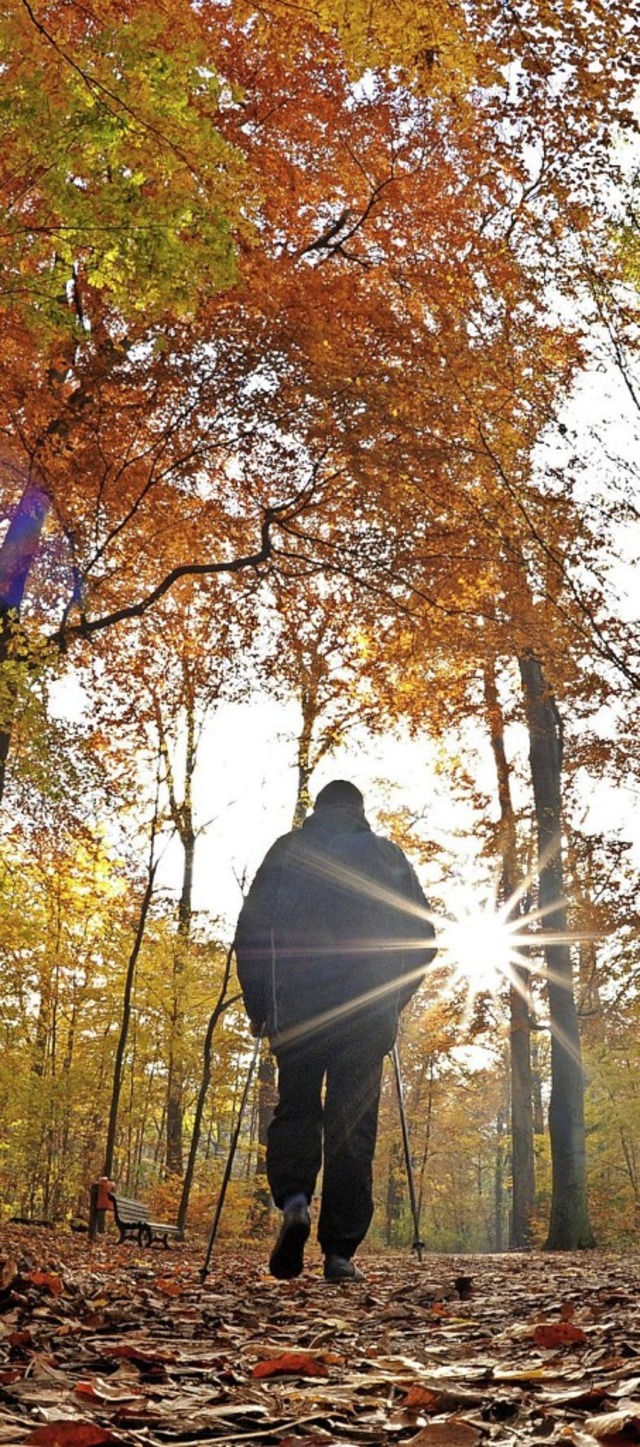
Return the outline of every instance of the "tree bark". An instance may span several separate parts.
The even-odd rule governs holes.
[[[292,828],[300,827],[311,809],[310,782],[315,764],[312,754],[313,729],[317,713],[317,701],[312,679],[308,684],[302,686],[300,697],[302,716],[302,727],[298,738],[297,755],[297,765],[298,783],[296,801],[292,822]]]
[[[233,944],[227,952],[223,977],[218,997],[208,1023],[203,1049],[203,1066],[195,1113],[188,1158],[177,1216],[177,1224],[181,1231],[185,1230],[201,1131],[203,1114],[211,1076],[212,1047],[215,1028],[218,1021],[225,1009],[240,997],[236,996],[226,999],[233,955]]]
[[[142,944],[155,881],[156,863],[150,861],[148,878],[141,906],[135,935],[126,973],[121,1024],[114,1066],[112,1092],[103,1170],[103,1175],[111,1179],[113,1167],[123,1064],[131,1016],[131,1003],[136,964]]]
[[[536,815],[538,848],[539,898],[544,930],[557,936],[545,944],[551,1035],[551,1093],[549,1116],[552,1169],[552,1198],[546,1250],[572,1250],[592,1247],[595,1243],[588,1216],[584,1114],[584,1086],[577,1012],[574,998],[571,955],[567,937],[567,917],[561,835],[562,827],[561,793],[562,727],[559,713],[539,660],[528,652],[519,661],[530,743],[530,762]]]
[[[272,1119],[277,1094],[275,1062],[266,1043],[262,1048],[258,1069],[257,1086],[257,1151],[251,1212],[251,1228],[260,1234],[267,1227],[271,1210],[271,1198],[266,1169],[266,1147],[268,1128]]]
[[[402,1142],[396,1139],[391,1144],[389,1155],[385,1205],[385,1242],[388,1247],[396,1245],[397,1229],[403,1213],[405,1193],[403,1168],[404,1164]]]
[[[536,1201],[536,1160],[533,1148],[533,1078],[531,1074],[531,1027],[529,1005],[529,971],[513,961],[508,992],[508,1011],[510,1018],[511,1130],[511,1209],[510,1250],[529,1250],[531,1245],[531,1222]],[[504,744],[504,722],[495,674],[495,665],[484,669],[485,703],[498,782],[498,798],[500,805],[502,870],[502,901],[514,900],[517,884],[517,841],[510,771]]]
[[[533,1141],[533,1094],[528,973],[525,967],[513,962],[509,988],[511,1115],[512,1194],[509,1244],[512,1249],[528,1249],[531,1245],[531,1226],[535,1204],[535,1161]],[[494,664],[484,668],[484,696],[497,777],[501,828],[502,880],[502,896],[505,903],[514,898],[517,884],[517,845],[515,815],[512,798],[510,772],[504,742],[504,722],[496,681]]]
[[[497,1113],[496,1124],[495,1169],[494,1182],[494,1249],[498,1254],[504,1250],[503,1228],[504,1198],[505,1154],[505,1140],[506,1112],[501,1106]]]
[[[193,780],[197,756],[195,702],[193,691],[187,688],[185,697],[186,731],[183,795],[181,803],[177,797],[174,773],[159,699],[154,699],[156,722],[161,753],[165,769],[172,821],[183,850],[183,865],[181,891],[178,906],[178,927],[173,950],[171,984],[171,1008],[167,1060],[166,1146],[165,1168],[167,1176],[183,1174],[183,1136],[185,1059],[184,994],[186,969],[192,929],[193,904],[192,900],[196,842],[193,813]]]

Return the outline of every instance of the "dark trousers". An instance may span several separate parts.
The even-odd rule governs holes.
[[[274,1203],[281,1209],[286,1197],[302,1191],[311,1201],[324,1155],[324,1166],[318,1238],[322,1251],[350,1258],[366,1234],[373,1215],[372,1164],[376,1141],[383,1055],[377,1047],[367,1049],[367,1040],[314,1040],[278,1051],[278,1101],[268,1133],[267,1172]]]

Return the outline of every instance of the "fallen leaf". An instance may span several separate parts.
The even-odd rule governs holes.
[[[110,1430],[101,1428],[97,1424],[83,1423],[65,1419],[36,1428],[24,1439],[25,1447],[108,1447],[126,1447],[121,1438],[116,1436]]]
[[[49,1291],[52,1295],[59,1296],[63,1293],[63,1285],[61,1277],[57,1274],[49,1272],[36,1270],[28,1273],[25,1279],[31,1281],[34,1285],[42,1287]]]
[[[77,1395],[107,1403],[119,1404],[145,1401],[144,1397],[140,1390],[133,1390],[119,1386],[114,1386],[98,1377],[92,1380],[80,1381],[75,1384],[74,1390]]]
[[[433,1410],[439,1399],[439,1392],[415,1384],[409,1390],[403,1400],[403,1407],[408,1408]]]
[[[30,1330],[28,1329],[18,1330],[10,1333],[7,1339],[11,1347],[24,1346],[32,1344],[33,1338]]]
[[[184,1291],[184,1287],[177,1282],[171,1279],[161,1278],[156,1278],[153,1284],[156,1289],[166,1295],[176,1297],[182,1295]]]
[[[110,1359],[125,1361],[148,1371],[153,1368],[174,1364],[180,1360],[177,1352],[165,1349],[160,1346],[156,1348],[138,1346],[134,1343],[126,1342],[109,1347],[105,1354]]]
[[[18,1265],[15,1259],[7,1258],[0,1261],[0,1288],[8,1288],[18,1274]]]
[[[543,1323],[535,1327],[533,1338],[537,1346],[544,1348],[553,1348],[563,1345],[587,1343],[587,1336],[583,1329],[566,1320],[553,1323]]]
[[[445,1420],[428,1424],[415,1436],[411,1438],[405,1443],[405,1447],[477,1447],[481,1440],[482,1434],[479,1428],[456,1417],[451,1417]]]
[[[625,1430],[628,1426],[633,1426],[635,1434],[640,1426],[640,1403],[627,1402],[621,1405],[616,1411],[597,1415],[587,1418],[584,1423],[585,1430],[598,1440],[604,1438],[610,1437]]]
[[[261,1378],[273,1375],[297,1375],[327,1377],[329,1374],[326,1365],[306,1351],[291,1351],[273,1359],[257,1362],[250,1373],[253,1378]]]
[[[457,1410],[480,1406],[483,1402],[483,1394],[452,1386],[446,1386],[431,1388],[416,1384],[410,1388],[402,1403],[403,1408],[435,1413]]]
[[[562,1429],[561,1441],[573,1444],[573,1447],[598,1447],[598,1439],[586,1432],[582,1430],[573,1423]]]
[[[564,1374],[556,1365],[552,1366],[541,1365],[539,1361],[531,1364],[524,1363],[514,1368],[495,1368],[493,1374],[494,1381],[506,1382],[551,1381],[563,1382]]]

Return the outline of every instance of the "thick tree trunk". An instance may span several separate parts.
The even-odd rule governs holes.
[[[509,991],[511,1102],[512,1200],[510,1222],[510,1248],[527,1250],[531,1245],[531,1225],[535,1204],[535,1161],[533,1143],[533,1086],[532,1079],[528,973],[525,967],[513,963]],[[512,799],[510,773],[504,742],[504,722],[493,667],[486,666],[484,673],[485,701],[497,776],[501,823],[502,851],[502,892],[504,903],[514,897],[517,884],[517,850],[515,816]]]
[[[577,1012],[574,998],[570,948],[567,939],[567,918],[561,838],[562,822],[561,799],[562,736],[561,720],[538,658],[526,653],[519,661],[530,741],[530,759],[538,835],[539,902],[543,915],[543,927],[558,937],[545,945],[552,1040],[551,1047],[551,1094],[549,1116],[552,1168],[552,1203],[546,1250],[570,1250],[588,1248],[594,1245],[587,1204],[584,1111],[584,1087]]]

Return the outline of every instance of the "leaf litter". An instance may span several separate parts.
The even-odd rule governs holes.
[[[409,1252],[364,1252],[365,1283],[325,1284],[313,1250],[304,1276],[290,1283],[275,1282],[264,1272],[269,1246],[241,1249],[218,1243],[205,1284],[199,1280],[204,1248],[189,1244],[162,1251],[115,1246],[109,1236],[94,1243],[65,1231],[11,1226],[0,1229],[0,1445],[58,1447],[212,1447],[230,1443],[259,1447],[357,1447],[384,1442],[401,1447],[503,1447],[640,1443],[640,1258],[592,1252],[571,1254],[427,1255],[420,1264]]]

